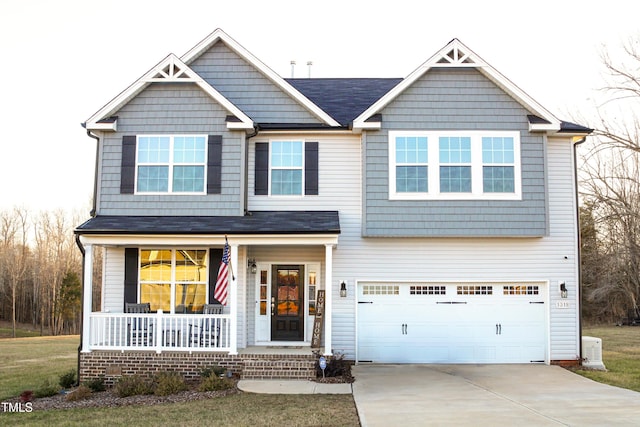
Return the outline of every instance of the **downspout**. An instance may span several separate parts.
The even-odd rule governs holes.
[[[94,175],[94,184],[93,193],[92,208],[90,212],[90,217],[95,217],[97,208],[97,200],[98,178],[99,154],[100,137],[92,134],[90,130],[87,129],[87,135],[91,138],[95,139],[97,143],[96,144],[95,166]],[[83,128],[85,125],[83,122]]]
[[[249,170],[248,172],[249,162],[249,139],[250,139],[258,135],[259,131],[259,125],[254,125],[253,129],[253,133],[245,136],[245,145],[244,168],[245,172],[244,187],[244,198],[243,202],[244,206],[244,212],[245,216],[250,215],[248,208],[248,178]]]
[[[578,189],[578,179],[577,156],[577,146],[585,142],[586,140],[586,136],[582,137],[573,143],[574,180],[575,190],[575,198],[577,218],[577,252],[578,274],[578,279],[577,288],[579,291],[579,309],[578,313],[579,351],[580,365],[582,365],[583,356],[582,341],[582,324],[583,302],[582,275],[581,258],[581,236],[580,232],[581,228],[580,221],[580,217]]]
[[[78,348],[77,363],[77,379],[76,386],[80,386],[80,374],[81,362],[80,358],[81,356],[81,351],[83,344],[83,332],[82,334],[83,326],[81,321],[80,340]],[[85,251],[84,247],[80,241],[80,237],[77,233],[75,240],[78,247],[82,254],[82,276],[84,281],[85,265]],[[85,289],[84,283],[82,283],[81,290],[81,301],[85,300],[84,299],[84,295]],[[81,304],[81,318],[83,322],[84,304]]]

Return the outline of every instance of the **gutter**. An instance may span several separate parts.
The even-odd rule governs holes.
[[[80,386],[80,374],[81,362],[80,358],[81,354],[81,350],[83,346],[83,325],[81,321],[80,340],[79,345],[77,351],[77,379],[76,386]],[[80,235],[76,234],[75,240],[78,247],[82,254],[82,280],[84,283],[85,264],[85,251],[84,247],[80,241]],[[84,302],[84,297],[85,287],[83,282],[81,288],[81,302]],[[84,303],[81,303],[81,319],[84,319]]]
[[[259,125],[254,124],[253,133],[245,135],[245,143],[244,166],[244,194],[243,199],[244,209],[244,215],[250,215],[248,208],[248,187],[249,149],[249,139],[257,136],[260,130]]]

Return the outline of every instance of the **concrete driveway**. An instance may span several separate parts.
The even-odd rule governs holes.
[[[605,385],[589,380],[557,366],[535,365],[358,365],[352,368],[356,380],[353,384],[353,394],[363,427],[382,426],[459,426],[463,425],[486,426],[636,426],[640,425],[640,393]]]

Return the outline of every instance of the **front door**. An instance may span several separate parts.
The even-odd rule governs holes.
[[[277,265],[273,267],[271,299],[271,341],[302,341],[304,337],[304,269],[302,265]]]

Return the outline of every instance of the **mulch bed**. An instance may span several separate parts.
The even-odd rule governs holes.
[[[235,387],[227,390],[204,392],[200,392],[195,389],[185,391],[166,396],[146,395],[140,395],[125,397],[118,397],[112,389],[101,392],[94,392],[84,399],[73,401],[67,400],[68,393],[54,395],[54,396],[42,398],[33,398],[32,403],[33,411],[57,409],[89,408],[106,407],[117,407],[137,405],[153,405],[171,403],[191,402],[197,400],[210,399],[235,394],[241,392]],[[11,402],[20,402],[19,398],[8,400]],[[72,393],[73,389],[67,391]]]

